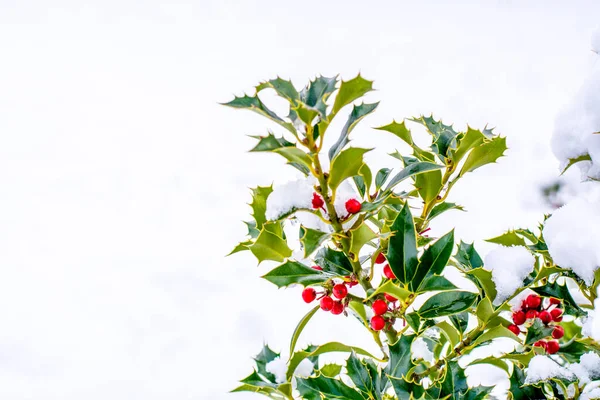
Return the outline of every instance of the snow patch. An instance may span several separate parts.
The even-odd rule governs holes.
[[[514,293],[518,289],[523,285],[523,281],[533,270],[535,262],[535,258],[526,248],[518,246],[510,247],[501,246],[488,253],[484,261],[484,268],[492,272],[492,279],[496,286],[497,294],[493,304],[500,304]]]
[[[590,382],[595,379],[600,378],[600,357],[596,353],[592,352],[587,353],[582,355],[580,359],[579,363],[570,364],[568,368],[577,378],[581,384],[586,384]]]
[[[548,356],[540,355],[535,355],[530,362],[526,372],[525,384],[530,384],[542,381],[545,381],[552,378],[561,378],[569,380],[573,380],[575,376],[569,369],[561,366]]]
[[[430,350],[427,344],[423,338],[419,337],[413,342],[412,347],[412,351],[413,359],[422,359],[428,363],[432,363],[434,359],[433,353]]]
[[[314,178],[312,179],[300,179],[276,186],[271,194],[267,197],[266,212],[266,218],[269,220],[276,220],[286,214],[299,209],[312,209],[312,198],[314,191]]]

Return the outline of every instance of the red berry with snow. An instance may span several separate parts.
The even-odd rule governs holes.
[[[376,259],[375,263],[377,264],[381,264],[385,262],[386,260],[385,255],[384,257],[383,253],[379,253]]]
[[[544,310],[545,311],[540,312],[538,316],[540,319],[544,324],[548,324],[551,320],[552,322],[552,317],[550,313],[549,312]]]
[[[314,209],[318,209],[322,207],[323,207],[324,203],[323,198],[319,195],[317,193],[313,193],[312,206]]]
[[[552,310],[551,309],[550,313],[553,321],[557,322],[561,322],[563,318],[563,311],[560,309],[556,308]]]
[[[320,308],[325,311],[329,311],[332,309],[333,305],[334,302],[332,298],[328,296],[324,296],[320,301]]]
[[[545,349],[546,349],[547,343],[547,342],[543,340],[539,340],[532,345],[535,347],[541,347]]]
[[[535,319],[538,315],[539,314],[538,311],[534,310],[529,310],[528,312],[527,310],[526,317],[528,319]]]
[[[556,326],[553,331],[552,333],[552,337],[555,339],[559,339],[563,337],[564,335],[564,328],[561,326]]]
[[[397,301],[398,299],[393,296],[390,295],[386,293],[385,292],[384,296],[387,301],[391,303],[393,303]]]
[[[342,284],[337,284],[334,286],[332,291],[334,296],[340,300],[346,297],[348,293],[348,290],[345,284],[341,283]]]
[[[526,320],[526,314],[522,311],[516,311],[518,312],[514,312],[512,317],[513,319],[514,324],[518,325],[522,325]]]
[[[319,266],[314,266],[310,268],[312,268],[312,269],[320,271],[323,271],[323,268]]]
[[[383,269],[383,273],[386,278],[391,279],[396,279],[396,277],[392,270],[391,270],[390,266],[386,264]]]
[[[358,200],[354,199],[350,199],[345,203],[345,207],[348,213],[353,214],[354,214],[358,213],[361,209],[361,204]]]
[[[560,305],[561,303],[560,299],[558,299],[553,297],[552,296],[549,300],[550,305]]]
[[[305,288],[302,293],[302,297],[303,299],[306,303],[310,303],[316,299],[316,294],[317,296],[315,289],[311,288]]]
[[[376,331],[379,331],[383,329],[385,325],[385,319],[378,315],[371,317],[371,328]]]
[[[540,307],[541,303],[541,297],[536,294],[530,294],[526,299],[526,304],[529,309],[537,309]]]
[[[548,341],[546,347],[546,352],[549,354],[554,354],[558,352],[559,348],[559,343],[555,340],[551,340],[553,341]]]
[[[374,301],[372,305],[372,309],[375,315],[383,315],[388,310],[388,306],[386,302],[383,300],[377,299],[379,300]]]
[[[507,327],[510,331],[516,335],[519,335],[521,333],[520,328],[516,325],[512,324]]]
[[[341,314],[344,310],[344,306],[341,302],[337,301],[334,301],[331,309],[331,313],[335,315],[337,315]]]

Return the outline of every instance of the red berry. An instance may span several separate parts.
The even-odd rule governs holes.
[[[344,310],[344,306],[341,302],[337,301],[334,301],[331,309],[331,313],[335,315],[337,315],[341,314]]]
[[[376,259],[375,263],[377,264],[381,264],[385,262],[386,260],[385,255],[384,257],[383,253],[379,253]]]
[[[536,347],[541,347],[545,349],[546,349],[547,345],[547,342],[543,340],[538,340],[540,341],[535,342],[533,346]]]
[[[518,312],[514,312],[512,317],[513,319],[514,324],[518,325],[522,325],[526,320],[526,314],[522,311],[516,311]]]
[[[549,354],[554,354],[558,352],[559,348],[559,343],[555,340],[551,340],[553,341],[548,341],[546,347],[546,352]]]
[[[384,296],[387,301],[391,303],[393,303],[397,301],[398,299],[393,296],[390,295],[386,293],[385,292]]]
[[[324,296],[320,301],[320,308],[325,311],[329,311],[332,309],[333,305],[334,302],[332,298],[328,296]]]
[[[383,273],[386,278],[391,279],[396,279],[396,277],[395,275],[389,266],[389,265],[386,264],[383,269]]]
[[[556,326],[553,331],[552,333],[552,337],[555,339],[559,339],[563,337],[564,335],[564,328],[561,326]]]
[[[345,203],[345,207],[348,213],[353,214],[358,213],[361,209],[361,204],[358,200],[354,199],[350,199]]]
[[[550,305],[559,305],[561,304],[561,300],[553,297],[552,296],[549,300]]]
[[[520,328],[516,325],[512,324],[507,327],[510,331],[516,335],[519,335],[521,333]]]
[[[348,290],[345,284],[341,283],[342,284],[336,284],[333,288],[333,295],[340,300],[346,297],[348,293]]]
[[[529,309],[538,309],[541,304],[541,297],[536,294],[530,294],[526,299],[526,304]]]
[[[351,288],[357,285],[358,283],[358,281],[356,280],[351,280],[345,284],[349,285],[347,286]]]
[[[310,268],[312,268],[312,269],[320,271],[323,271],[323,268],[319,266],[314,266]]]
[[[372,305],[372,308],[375,315],[383,315],[388,309],[388,304],[383,300],[377,299],[379,300],[374,301]]]
[[[538,311],[534,310],[529,310],[528,312],[527,310],[526,317],[528,319],[534,319],[539,316],[537,315],[539,314]]]
[[[321,196],[316,193],[313,193],[312,206],[314,209],[318,209],[324,206],[324,202]]]
[[[549,312],[544,310],[545,311],[540,312],[538,316],[540,319],[544,324],[548,324],[551,320],[552,322],[552,317],[550,313]]]
[[[556,322],[561,322],[563,317],[562,316],[563,312],[561,309],[555,308],[550,311],[550,312],[552,319]]]
[[[305,288],[302,293],[302,297],[303,299],[306,303],[310,303],[315,300],[317,294],[316,293],[315,289],[308,287],[310,288]]]
[[[382,330],[383,329],[385,325],[385,321],[384,318],[378,315],[371,317],[371,326],[373,330],[378,331]]]

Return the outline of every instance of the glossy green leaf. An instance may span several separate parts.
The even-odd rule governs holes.
[[[327,78],[328,77],[319,76],[309,83],[309,85],[299,93],[301,101],[309,108],[316,109],[323,119],[326,117],[326,110],[327,106],[326,102],[332,93],[335,91],[337,82],[337,77]]]
[[[349,387],[340,380],[330,378],[320,374],[320,376],[306,379],[302,378],[296,378],[297,382],[297,389],[304,400],[311,400],[334,399],[365,400],[355,389]]]
[[[328,153],[330,160],[333,160],[349,142],[349,135],[358,123],[365,117],[375,111],[379,103],[365,104],[355,105],[346,123],[342,129],[340,136],[334,145],[330,149]]]
[[[446,363],[446,372],[445,377],[442,383],[442,395],[445,396],[450,395],[454,399],[463,399],[469,389],[464,371],[460,366],[457,361],[451,361]]]
[[[555,281],[546,283],[545,285],[533,288],[534,291],[542,296],[549,297],[554,297],[562,300],[565,314],[573,315],[577,317],[588,315],[577,303],[573,298],[566,284],[561,286],[555,279]]]
[[[369,363],[365,360],[362,360],[357,357],[355,353],[351,353],[351,354],[347,361],[346,367],[347,375],[351,379],[355,386],[362,394],[375,398],[375,382],[378,377],[377,367],[373,364]]]
[[[491,301],[487,296],[481,300],[477,306],[476,313],[480,326],[484,326],[490,319],[494,314],[494,308]]]
[[[370,299],[382,293],[387,293],[401,300],[406,300],[411,293],[411,292],[397,285],[393,281],[388,280],[382,284],[372,293],[371,293],[367,299]]]
[[[389,240],[387,257],[390,267],[396,276],[402,283],[406,283],[410,282],[414,275],[418,264],[417,254],[416,237],[414,223],[408,204],[406,203],[390,228],[393,234]]]
[[[327,272],[338,275],[348,275],[353,272],[352,264],[343,252],[334,250],[327,247],[320,249],[315,257],[315,262],[322,267],[325,272]]]
[[[427,162],[416,162],[409,165],[393,177],[389,182],[384,191],[389,194],[395,186],[404,180],[410,177],[430,171],[440,169],[444,167],[435,163]]]
[[[269,260],[280,262],[291,256],[292,251],[288,246],[285,240],[266,229],[267,225],[265,225],[254,243],[249,247],[251,251],[256,257],[260,264],[262,261]]]
[[[368,242],[372,240],[378,236],[367,224],[363,223],[358,228],[349,231],[351,241],[350,248],[350,252],[355,255],[359,254],[361,248]]]
[[[434,243],[425,249],[420,259],[414,276],[411,282],[411,288],[423,291],[420,286],[425,278],[441,274],[448,263],[454,247],[454,229],[443,236]]]
[[[428,219],[430,221],[441,214],[447,211],[454,209],[462,211],[465,211],[463,207],[454,203],[444,202],[442,202],[433,207],[433,208],[429,214]]]
[[[249,246],[252,245],[253,242],[251,240],[247,240],[249,241],[240,242],[227,256],[243,251],[249,250]]]
[[[493,302],[497,294],[497,290],[493,281],[491,272],[482,268],[476,268],[467,272],[467,277],[470,277],[476,284],[482,288],[488,298]]]
[[[290,81],[278,77],[274,79],[260,83],[256,88],[257,93],[265,89],[274,89],[277,94],[281,97],[287,100],[292,104],[299,100],[299,93]]]
[[[431,116],[429,117],[422,116],[410,119],[425,126],[428,131],[432,136],[433,142],[431,147],[434,153],[438,154],[442,160],[448,156],[450,150],[456,148],[457,144],[457,138],[458,134],[451,125],[446,125],[441,122],[443,121],[437,121]]]
[[[260,231],[263,225],[266,221],[265,212],[266,214],[266,202],[268,197],[273,190],[272,186],[263,187],[259,186],[252,189],[252,201],[250,205],[253,211],[252,215],[255,221],[255,229]]]
[[[245,95],[242,97],[236,97],[230,102],[221,104],[235,108],[247,109],[255,112],[266,117],[275,122],[289,131],[295,134],[295,129],[291,123],[285,121],[268,108],[257,96],[249,96]]]
[[[526,246],[525,240],[521,237],[514,231],[508,231],[500,235],[490,239],[485,240],[488,242],[499,244],[505,246]]]
[[[468,311],[465,311],[455,314],[449,316],[449,319],[453,325],[461,334],[461,335],[465,333],[467,329],[468,326],[470,313]]]
[[[405,379],[393,377],[389,378],[395,393],[398,399],[425,399],[429,400],[432,399],[436,399],[439,397],[427,397],[425,391],[422,386],[417,384],[413,382],[407,382]]]
[[[477,295],[473,293],[464,291],[452,291],[439,293],[426,300],[424,304],[419,308],[418,312],[421,318],[432,318],[450,315],[466,310],[473,304],[477,297]]]
[[[262,277],[278,286],[279,288],[288,286],[292,284],[300,284],[306,287],[310,285],[328,280],[328,276],[312,268],[308,267],[301,263],[294,261],[287,261],[287,262],[277,267]]]
[[[301,166],[300,170],[306,174],[312,167],[312,161],[308,154],[296,147],[283,147],[272,151],[282,156],[287,160],[288,160],[288,164],[295,166],[297,165]]]
[[[459,140],[456,150],[450,152],[453,163],[457,165],[467,153],[469,151],[473,148],[479,146],[485,139],[485,137],[481,131],[472,129],[473,128],[468,127],[467,132]]]
[[[276,358],[280,356],[280,354],[275,352],[269,348],[269,346],[265,344],[261,352],[257,354],[254,358],[257,367],[258,373],[266,378],[273,383],[277,382],[276,381],[275,376],[272,374],[266,371],[266,365],[272,361]]]
[[[302,245],[304,252],[304,257],[307,258],[325,242],[332,236],[327,233],[302,226],[301,225],[300,232],[300,241]]]
[[[342,108],[363,96],[374,89],[372,89],[373,81],[365,80],[359,73],[356,77],[348,81],[342,81],[332,109],[332,114],[337,114]]]
[[[379,191],[387,179],[392,170],[387,168],[382,168],[377,172],[375,180],[376,188],[377,191]]]
[[[524,371],[519,368],[515,368],[510,378],[510,383],[509,392],[512,400],[519,400],[542,399],[546,398],[546,397],[541,389],[537,387],[528,385],[526,387],[524,383],[526,378]]]
[[[459,331],[456,328],[446,321],[442,321],[435,325],[437,326],[440,330],[443,335],[447,338],[450,344],[450,348],[453,348],[457,346],[461,339]]]
[[[328,183],[330,188],[334,190],[346,179],[353,176],[358,175],[360,170],[363,165],[363,155],[371,149],[355,148],[348,148],[340,153],[333,159]]]
[[[288,380],[291,378],[293,373],[302,360],[309,358],[318,356],[322,354],[333,352],[350,352],[354,351],[358,354],[377,359],[377,358],[370,353],[360,348],[346,345],[338,342],[329,342],[308,351],[301,351],[294,353],[290,360],[288,365],[287,376]]]
[[[258,143],[249,152],[269,152],[286,147],[295,147],[295,145],[282,137],[278,138],[269,132],[268,136],[251,136],[254,138],[258,139]]]
[[[538,318],[536,318],[531,326],[527,329],[527,333],[525,343],[530,345],[538,341],[538,340],[546,338],[552,334],[554,327],[552,326],[547,326]]]
[[[469,366],[479,365],[482,364],[487,364],[495,366],[503,370],[504,371],[510,376],[510,371],[507,363],[504,361],[495,357],[488,357],[480,359],[474,361],[469,364]]]
[[[293,333],[290,345],[290,350],[289,354],[294,354],[295,347],[298,340],[304,328],[308,323],[313,316],[320,308],[318,305],[311,310],[300,320],[295,329]]]
[[[426,172],[415,176],[415,183],[414,185],[424,202],[428,203],[436,199],[442,188],[442,174],[440,170],[433,170],[435,171]]]
[[[509,338],[514,340],[520,343],[520,339],[504,326],[497,326],[488,330],[478,337],[477,338],[470,347],[475,347],[479,345],[490,341],[497,338]]]
[[[413,142],[412,136],[410,130],[406,126],[404,120],[402,123],[398,123],[394,120],[393,122],[387,125],[375,128],[375,129],[380,130],[388,131],[401,139],[408,144],[412,146]]]
[[[405,319],[409,326],[416,332],[420,332],[420,318],[417,312],[413,312],[405,314]]]
[[[413,366],[411,358],[411,346],[416,336],[414,335],[403,335],[394,343],[389,345],[389,356],[390,358],[388,364],[385,369],[386,374],[392,377],[399,378],[405,377],[409,371]]]
[[[505,150],[507,149],[506,144],[506,138],[496,137],[491,140],[480,145],[472,150],[467,157],[460,172],[459,176],[463,176],[465,173],[473,171],[478,168],[487,164],[494,163],[499,158],[504,155]]]
[[[319,370],[321,374],[327,377],[334,378],[335,378],[341,373],[342,365],[331,363],[333,364],[327,364],[325,365]]]
[[[469,244],[461,241],[458,247],[457,253],[455,256],[456,260],[467,270],[478,268],[483,266],[483,261],[475,249],[473,244]]]
[[[439,275],[432,275],[424,279],[416,292],[419,293],[423,293],[431,291],[445,291],[457,289],[455,285],[443,276]]]

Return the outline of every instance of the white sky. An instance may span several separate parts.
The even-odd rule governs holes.
[[[360,1],[199,1],[193,2],[113,1],[30,1],[4,0],[0,2],[0,269],[0,399],[252,399],[258,396],[226,393],[252,370],[252,357],[266,340],[276,349],[285,351],[295,324],[309,308],[301,302],[299,289],[281,291],[259,278],[270,266],[258,267],[248,254],[222,258],[243,236],[249,198],[247,187],[288,179],[296,175],[275,156],[245,153],[253,141],[245,136],[276,128],[255,114],[228,109],[217,104],[276,74],[293,79],[299,87],[316,74],[340,74],[347,80],[360,71],[379,89],[368,100],[382,100],[378,112],[352,133],[355,146],[381,146],[369,159],[376,166],[400,167],[386,154],[400,144],[393,138],[369,128],[430,111],[459,127],[492,125],[508,138],[510,152],[500,163],[469,175],[452,196],[471,211],[467,214],[447,214],[434,227],[433,234],[442,234],[456,224],[458,238],[479,241],[514,226],[534,226],[546,210],[536,205],[536,184],[555,176],[557,165],[548,148],[555,113],[576,91],[590,67],[589,35],[600,19],[600,1],[510,1],[432,2],[384,1],[367,3]],[[353,320],[319,314],[304,333],[302,344],[336,339],[359,345],[368,340]]]

